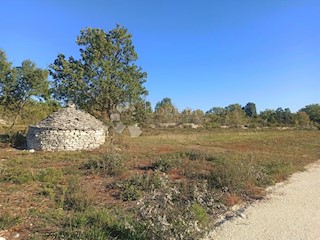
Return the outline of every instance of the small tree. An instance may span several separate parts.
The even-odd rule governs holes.
[[[257,116],[256,105],[255,103],[249,102],[249,104],[248,102],[244,108],[243,106],[243,110],[245,111],[247,117],[253,118]]]
[[[0,50],[0,100],[2,105],[6,108],[10,110],[15,112],[14,122],[12,126],[14,125],[18,117],[21,113],[26,103],[32,98],[47,99],[49,96],[49,91],[48,72],[45,70],[36,67],[35,63],[28,60],[23,61],[21,67],[12,67],[11,63],[7,62],[6,56],[4,52]]]
[[[177,122],[179,117],[179,113],[177,109],[172,103],[171,99],[166,97],[156,104],[155,111],[155,120],[158,122],[166,123],[171,122]]]
[[[317,124],[320,124],[320,104],[311,104],[306,106],[300,110],[298,111],[300,112],[304,112],[308,114],[311,121],[312,121]]]
[[[147,91],[143,85],[146,80],[147,74],[139,67],[134,63],[138,58],[137,54],[132,43],[132,35],[124,28],[119,25],[115,28],[107,32],[101,29],[95,28],[89,28],[82,30],[80,35],[77,39],[77,43],[80,48],[81,59],[77,60],[70,56],[68,61],[62,53],[58,57],[49,67],[51,76],[53,77],[53,86],[52,84],[53,96],[58,100],[68,101],[70,100],[80,107],[96,115],[102,116],[105,112],[109,117],[115,110],[117,105],[128,103],[133,104],[140,101],[141,97],[147,95]]]
[[[243,124],[246,122],[245,113],[239,104],[231,104],[225,108],[226,112],[225,119],[225,124],[231,126],[238,126]]]

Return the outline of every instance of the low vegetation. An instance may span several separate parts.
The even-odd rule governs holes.
[[[285,179],[292,173],[303,169],[307,164],[319,159],[320,133],[316,130],[239,130],[235,129],[219,130],[196,130],[188,129],[150,130],[145,129],[142,138],[131,138],[124,136],[115,136],[114,143],[117,147],[107,144],[98,150],[91,152],[31,152],[10,148],[10,138],[2,138],[3,144],[0,150],[0,231],[8,230],[2,234],[20,233],[23,239],[179,239],[197,239],[210,228],[217,217],[227,211],[231,206],[264,198],[266,187]],[[112,149],[123,149],[116,152]]]

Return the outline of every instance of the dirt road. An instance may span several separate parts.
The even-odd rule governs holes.
[[[309,166],[307,171],[294,174],[286,183],[279,184],[272,188],[271,194],[266,199],[251,206],[245,212],[243,218],[237,218],[223,224],[219,227],[211,234],[210,239],[219,240],[320,240],[320,162],[317,163]]]

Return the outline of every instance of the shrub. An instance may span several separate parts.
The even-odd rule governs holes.
[[[162,178],[162,187],[141,199],[138,204],[139,208],[139,216],[140,220],[144,225],[146,229],[146,239],[199,239],[204,232],[200,232],[206,227],[199,225],[199,219],[205,220],[205,214],[200,206],[194,205],[192,201],[181,197],[181,193],[177,187],[169,186],[168,179]]]
[[[152,165],[152,167],[156,170],[162,171],[163,172],[167,172],[175,165],[173,161],[169,159],[159,159],[155,161]]]
[[[185,153],[185,154],[189,160],[195,161],[198,160],[213,161],[211,162],[219,161],[220,159],[219,157],[215,156],[208,152],[197,150],[190,150]]]
[[[259,186],[263,185],[269,181],[268,175],[264,173],[262,168],[258,165],[246,160],[237,159],[239,160],[233,160],[227,160],[222,163],[218,164],[215,168],[210,174],[208,178],[209,185],[214,188],[220,189],[221,190],[245,195],[249,192],[246,192],[246,188],[249,184]]]
[[[85,169],[100,173],[101,174],[105,174],[113,176],[117,176],[121,174],[125,171],[126,168],[123,155],[118,154],[114,153],[109,153],[105,155],[98,159],[91,159],[83,165]]]
[[[263,173],[264,173],[268,176],[270,180],[264,184],[262,185],[266,185],[271,184],[277,181],[278,180],[284,180],[286,177],[287,176],[293,172],[293,167],[291,163],[279,160],[272,160],[272,161],[264,163],[262,163],[261,168]]]
[[[126,185],[123,185],[122,190],[120,194],[120,199],[124,201],[135,201],[139,199],[142,195],[142,193],[137,186],[132,185],[128,184],[124,184]]]
[[[137,174],[124,181],[123,183],[118,184],[118,188],[122,189],[121,190],[120,197],[121,200],[126,201],[134,201],[139,199],[142,195],[142,191],[145,191],[150,192],[160,188],[162,184],[162,182],[161,178],[158,173],[155,173],[151,174],[147,174],[139,175]]]
[[[7,134],[2,135],[0,140],[1,140],[2,143],[4,143],[8,144],[12,147],[16,148],[21,147],[25,147],[26,143],[26,138],[23,132],[20,131],[16,132],[10,130]]]

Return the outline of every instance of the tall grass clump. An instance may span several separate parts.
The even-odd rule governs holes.
[[[250,194],[252,190],[248,191],[248,186],[254,186],[258,187],[268,185],[271,181],[270,176],[264,172],[264,170],[262,167],[250,160],[240,159],[229,159],[216,165],[209,175],[208,178],[209,185],[213,188],[222,190],[224,192],[229,192],[244,196]]]
[[[128,240],[142,240],[146,239],[144,236],[144,231],[141,225],[134,221],[131,216],[130,216],[125,213],[116,213],[107,209],[90,208],[85,211],[78,212],[66,218],[61,227],[59,232],[52,234],[56,239],[87,239],[104,240],[108,239],[113,240],[119,239]]]

